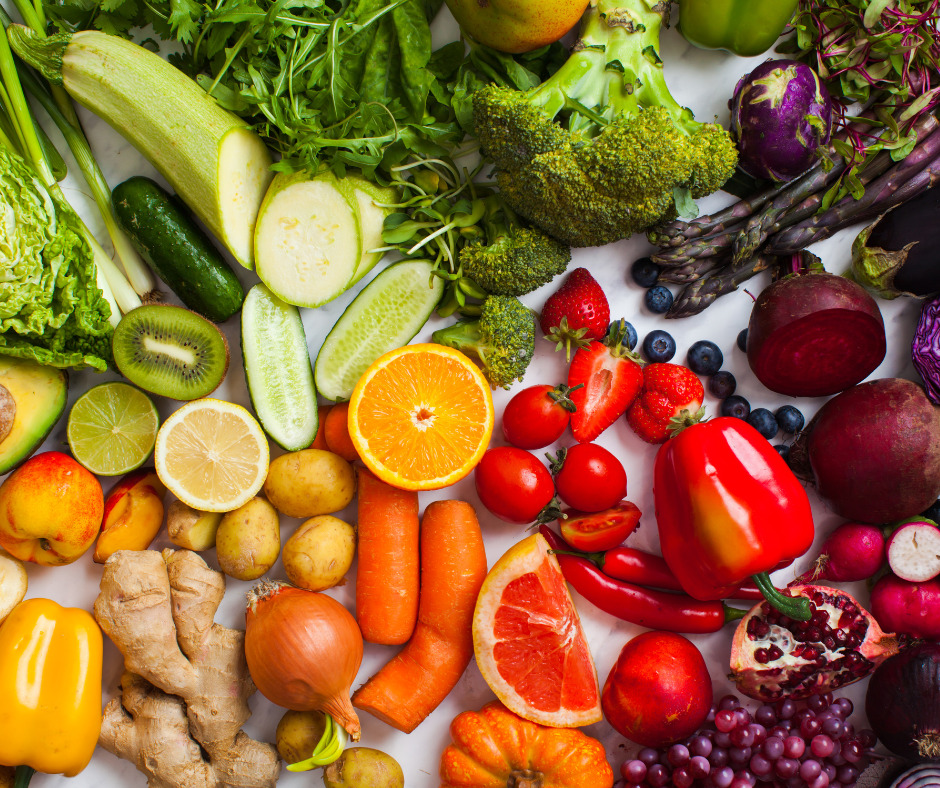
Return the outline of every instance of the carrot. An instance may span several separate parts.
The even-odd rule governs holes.
[[[334,406],[328,405],[320,405],[318,408],[318,427],[316,435],[312,443],[308,448],[323,450],[330,450],[325,439],[325,430],[326,416]]]
[[[358,453],[350,437],[348,429],[348,414],[349,406],[347,402],[334,405],[330,410],[325,419],[324,436],[328,449],[349,462],[355,461],[359,459]]]
[[[364,639],[369,642],[387,645],[399,645],[407,642],[412,635],[417,620],[419,593],[419,524],[417,492],[401,490],[383,482],[366,469],[360,469],[358,480],[358,564],[356,584],[356,616]]]
[[[412,638],[399,653],[353,694],[353,705],[372,714],[396,729],[410,733],[435,709],[458,682],[473,656],[472,621],[476,599],[488,569],[480,527],[473,507],[462,500],[435,501],[427,506],[421,525],[421,585],[417,624]]]

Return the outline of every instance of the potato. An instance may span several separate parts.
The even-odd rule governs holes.
[[[325,732],[326,726],[326,717],[323,711],[299,711],[289,710],[283,715],[276,728],[275,736],[277,749],[280,756],[287,764],[292,764],[309,758]]]
[[[220,568],[225,574],[240,580],[254,580],[267,572],[276,561],[280,551],[280,530],[277,510],[267,501],[256,496],[239,508],[224,515],[216,534],[216,545],[217,557]]]
[[[15,782],[15,767],[0,766],[0,788],[14,788]]]
[[[215,545],[217,532],[224,513],[208,512],[202,512],[195,509],[178,500],[174,500],[169,506],[167,512],[167,525],[168,535],[172,543],[183,548],[195,551],[204,551]]]
[[[329,515],[322,515],[310,519],[301,524],[284,545],[283,561],[288,579],[292,584],[311,591],[321,591],[342,583],[353,561],[356,547],[356,530],[348,523]]]
[[[340,511],[350,504],[356,492],[356,478],[354,469],[348,462],[332,452],[315,449],[307,449],[285,454],[271,462],[267,478],[264,484],[264,493],[278,511],[290,517],[307,518]]]
[[[356,747],[345,750],[338,760],[324,768],[323,780],[325,788],[404,788],[404,777],[401,767],[395,759],[381,751],[366,747]]]

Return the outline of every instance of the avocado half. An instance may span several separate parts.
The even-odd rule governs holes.
[[[14,404],[13,419],[6,436],[0,442],[0,474],[4,474],[16,468],[36,451],[64,413],[67,401],[68,385],[67,373],[63,370],[22,359],[0,356],[0,385],[7,390]],[[7,404],[10,398],[4,398]]]

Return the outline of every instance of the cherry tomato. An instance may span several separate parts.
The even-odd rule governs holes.
[[[502,422],[502,430],[507,441],[516,447],[529,450],[542,448],[556,441],[564,432],[576,407],[568,395],[571,390],[566,384],[555,387],[548,385],[537,385],[521,390],[510,399],[504,410]]]
[[[590,513],[574,510],[566,510],[566,519],[558,520],[563,538],[576,549],[590,552],[605,551],[619,546],[639,525],[641,512],[637,506],[631,502],[624,500],[614,506],[600,512]]]
[[[620,461],[607,449],[592,443],[583,443],[567,448],[559,471],[556,464],[553,468],[557,493],[564,503],[573,508],[585,512],[599,512],[612,507],[626,495],[627,483],[626,473]]]
[[[496,447],[486,451],[474,472],[476,490],[483,505],[496,516],[510,523],[525,524],[535,521],[541,511],[554,497],[554,487],[550,472],[533,454],[515,447]]]

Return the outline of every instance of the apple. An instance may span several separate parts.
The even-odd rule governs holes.
[[[93,558],[96,563],[104,563],[116,550],[146,550],[162,526],[164,515],[163,499],[167,491],[153,468],[145,468],[126,475],[109,493],[105,500],[102,529],[97,541]]]
[[[103,492],[97,478],[69,456],[59,452],[50,451],[35,455],[13,472],[0,486],[0,546],[17,559],[48,566],[69,564],[77,559],[91,546],[101,527],[103,515]]]
[[[464,32],[480,43],[497,50],[509,53],[520,53],[534,50],[558,40],[576,25],[589,4],[589,0],[444,0]]]

